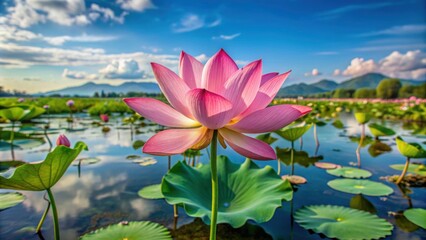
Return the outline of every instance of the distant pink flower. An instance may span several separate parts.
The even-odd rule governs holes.
[[[23,98],[19,98],[18,101],[18,103],[21,103],[25,101],[25,99]]]
[[[69,107],[73,107],[75,103],[74,102],[73,100],[68,100],[66,103],[67,106]]]
[[[411,96],[409,99],[409,101],[416,101],[417,98],[415,96]]]
[[[279,105],[267,107],[279,90],[290,72],[281,74],[275,73],[262,74],[262,61],[258,60],[251,63],[240,69],[224,50],[220,50],[204,65],[189,54],[182,52],[180,58],[179,75],[159,64],[151,63],[153,71],[161,89],[171,106],[157,100],[149,98],[128,98],[124,100],[127,105],[144,117],[159,124],[172,128],[158,133],[149,139],[143,147],[143,152],[156,155],[164,155],[179,154],[190,148],[195,149],[201,149],[208,146],[212,138],[213,130],[219,130],[219,141],[224,148],[227,144],[237,152],[247,157],[255,159],[276,159],[276,154],[270,146],[262,141],[247,136],[241,133],[260,133],[274,131],[283,127],[311,111],[311,108],[297,105]]]
[[[57,138],[56,145],[58,146],[62,145],[68,147],[70,147],[71,143],[70,145],[70,142],[67,137],[63,134],[62,134]]]
[[[105,123],[109,121],[109,116],[106,114],[100,114],[100,118],[104,123],[105,121]]]
[[[43,106],[44,109],[49,109],[50,107],[50,106],[46,104],[46,105]]]

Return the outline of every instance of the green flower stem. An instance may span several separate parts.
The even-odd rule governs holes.
[[[14,149],[14,144],[13,146],[14,140],[14,129],[15,123],[16,122],[12,121],[12,126],[10,136],[11,152],[12,160],[15,160]]]
[[[362,131],[359,144],[356,150],[356,154],[358,163],[358,167],[362,166],[361,165],[360,150],[362,146],[365,136],[365,124],[362,124]]]
[[[59,225],[57,209],[53,194],[50,189],[48,189],[46,190],[48,194],[49,198],[52,208],[52,212],[54,223],[54,239],[56,240],[60,240],[60,234]]]
[[[277,158],[277,163],[278,165],[277,170],[277,174],[280,175],[281,169],[281,165],[280,160],[281,159]]]
[[[41,230],[41,228],[49,211],[50,207],[50,202],[48,202],[47,208],[45,210],[43,214],[41,219],[40,220],[38,225],[36,229],[36,233],[39,233]]]
[[[291,177],[294,173],[294,141],[292,141],[291,144],[291,175],[290,173]]]
[[[218,207],[218,186],[217,165],[217,145],[218,131],[214,129],[211,145],[211,155],[210,160],[211,168],[211,172],[212,194],[212,200],[211,213],[210,234],[210,240],[216,240],[217,217]]]
[[[400,184],[400,183],[403,179],[406,174],[407,171],[410,163],[410,158],[407,157],[405,165],[403,171],[399,177],[398,178],[396,182],[396,184]]]

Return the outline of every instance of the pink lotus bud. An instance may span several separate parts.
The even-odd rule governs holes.
[[[63,134],[60,134],[62,135],[58,135],[60,136],[58,137],[56,142],[57,146],[62,145],[68,147],[72,146],[71,145],[70,142],[67,137]]]
[[[68,100],[66,103],[67,106],[70,107],[74,106],[74,101],[72,100]]]
[[[104,123],[105,121],[105,123],[109,121],[109,118],[107,114],[100,114],[100,118]]]
[[[415,96],[411,96],[409,99],[409,101],[416,101],[417,98]]]
[[[50,107],[50,106],[46,104],[46,105],[43,106],[44,109],[49,109]]]
[[[19,98],[18,101],[20,103],[24,102],[26,100],[23,98]]]

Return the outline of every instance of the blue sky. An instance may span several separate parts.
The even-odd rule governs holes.
[[[128,81],[155,81],[148,62],[155,61],[177,71],[179,51],[184,50],[204,62],[222,47],[242,66],[259,58],[263,59],[264,72],[294,70],[284,86],[302,82],[310,83],[325,78],[340,81],[369,72],[380,72],[389,76],[422,80],[426,79],[426,4],[424,0],[389,1],[321,1],[317,0],[247,1],[188,1],[132,0],[91,1],[87,0],[6,0],[0,7],[0,85],[8,89],[17,89],[36,92],[83,84],[88,81],[103,83],[118,84]]]

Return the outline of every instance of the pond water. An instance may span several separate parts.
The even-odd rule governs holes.
[[[101,161],[91,165],[71,166],[63,177],[56,185],[53,190],[59,210],[61,233],[63,239],[76,239],[85,233],[100,227],[119,222],[123,220],[132,221],[148,220],[162,224],[172,230],[176,239],[196,239],[203,234],[198,231],[208,231],[208,227],[204,226],[200,221],[185,215],[183,209],[179,209],[179,218],[175,221],[172,207],[163,200],[149,200],[140,198],[137,193],[142,187],[161,182],[162,177],[168,170],[168,158],[154,156],[158,163],[144,166],[134,163],[126,157],[133,155],[148,157],[139,149],[133,149],[133,143],[137,140],[146,140],[154,134],[158,126],[135,127],[134,133],[126,126],[122,126],[120,116],[112,117],[109,124],[111,131],[103,133],[100,126],[92,125],[92,121],[100,121],[83,114],[75,116],[76,120],[72,125],[73,131],[67,131],[66,116],[57,115],[50,118],[51,128],[60,130],[49,133],[49,138],[54,142],[60,133],[65,133],[72,143],[82,140],[89,146],[89,150],[80,154],[79,158],[96,158]],[[369,155],[368,146],[361,148],[361,168],[372,172],[371,180],[381,182],[393,188],[394,193],[387,197],[364,197],[376,207],[378,216],[387,220],[395,226],[393,234],[385,239],[426,239],[426,231],[421,229],[410,232],[403,220],[388,213],[405,210],[411,206],[418,208],[426,208],[426,188],[411,188],[411,193],[407,196],[395,185],[379,178],[384,176],[401,174],[388,165],[405,163],[405,158],[398,153],[393,137],[382,138],[383,142],[391,147],[392,151],[376,156]],[[36,192],[22,191],[26,198],[23,203],[0,212],[0,239],[53,239],[53,226],[50,215],[45,221],[42,238],[33,232],[47,205],[43,198],[44,192]],[[309,183],[299,186],[292,203],[294,211],[306,205],[332,204],[349,207],[350,199],[356,195],[339,192],[327,186],[327,182],[338,177],[327,174],[325,170],[313,166],[314,160],[295,165],[295,174],[306,177]],[[260,224],[251,223],[240,230],[234,230],[225,226],[220,226],[219,231],[224,233],[227,239],[321,239],[320,235],[309,232],[291,221],[291,202],[283,202],[282,207],[277,210],[274,216],[269,222]],[[340,118],[347,128],[338,130],[329,123],[325,126],[317,128],[320,145],[317,155],[323,156],[315,160],[350,166],[358,163],[355,151],[358,144],[347,137],[360,133],[360,127],[352,116],[343,114]],[[37,161],[44,159],[49,149],[49,145],[45,143],[30,149],[15,150],[16,160]],[[310,156],[314,156],[316,148],[312,127],[303,137],[303,147],[298,140],[295,144],[296,151],[302,150]],[[392,128],[407,141],[421,143],[425,141],[424,136],[413,136],[410,130],[404,130],[401,122],[384,122],[387,126]],[[233,162],[241,163],[246,159],[229,149],[219,149],[219,154],[226,154]],[[279,140],[272,144],[273,147],[288,148],[291,144],[275,135]],[[276,169],[278,161],[254,161],[261,167],[269,165]],[[9,149],[1,149],[0,160],[11,160],[11,155]],[[208,162],[207,151],[203,150],[200,160],[203,164]],[[282,164],[282,175],[290,173],[290,166]],[[184,158],[177,155],[172,157],[172,164]],[[36,126],[42,127],[47,118],[41,118]],[[424,162],[424,158],[417,162]]]

